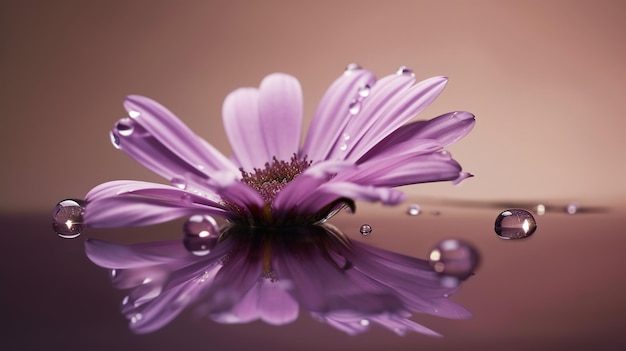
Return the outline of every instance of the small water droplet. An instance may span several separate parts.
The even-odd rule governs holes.
[[[125,136],[131,136],[134,130],[133,123],[130,118],[122,118],[117,122],[115,127],[118,131],[120,135]]]
[[[84,228],[83,221],[84,208],[82,200],[68,199],[59,202],[55,207],[52,213],[53,228],[58,235],[63,238],[74,238],[79,236]]]
[[[117,273],[116,269],[112,269],[110,273],[111,273],[111,278],[115,278],[117,274]]]
[[[140,112],[133,110],[132,110],[128,111],[128,113],[129,117],[134,118],[136,118],[140,116]]]
[[[529,211],[522,209],[509,209],[500,213],[496,219],[494,229],[498,236],[503,239],[522,239],[530,237],[535,232],[537,225],[535,219]]]
[[[417,204],[410,204],[407,210],[407,214],[411,216],[416,216],[420,214],[421,213],[421,209],[419,205]]]
[[[343,145],[340,145],[339,149],[342,151],[346,151],[348,147],[349,146],[345,143],[341,144]]]
[[[346,133],[343,133],[342,138],[346,141],[350,139],[350,135]]]
[[[355,63],[350,63],[352,64],[348,64],[345,69],[344,72],[345,75],[348,75],[357,70],[361,69],[361,66]]]
[[[538,204],[535,208],[535,213],[538,215],[544,215],[546,210],[545,205],[541,204]]]
[[[205,166],[203,165],[197,165],[197,169],[200,170],[204,170],[205,168]]]
[[[185,179],[181,178],[173,177],[170,182],[172,186],[179,188],[177,189],[185,190],[187,187],[187,182]]]
[[[136,323],[142,319],[143,317],[141,313],[138,313],[133,316],[132,316],[130,320],[132,324]]]
[[[120,140],[118,136],[112,131],[111,130],[109,134],[112,145],[117,149],[120,149]]]
[[[565,211],[569,214],[575,214],[578,212],[578,208],[577,204],[574,203],[570,203],[565,207]]]
[[[396,74],[401,75],[409,75],[413,77],[415,76],[413,70],[406,66],[401,66],[396,72]]]
[[[361,108],[361,102],[357,100],[353,100],[349,105],[349,112],[351,115],[355,115],[359,113]]]
[[[209,253],[214,248],[217,243],[219,232],[219,228],[217,223],[213,217],[206,215],[194,215],[187,220],[183,227],[184,236],[183,241],[185,248],[193,254],[199,256],[203,256]]]
[[[358,94],[361,98],[365,98],[370,95],[371,89],[370,85],[367,84],[359,88],[358,93]]]
[[[437,244],[431,251],[429,257],[430,266],[443,278],[450,278],[463,280],[471,276],[479,264],[480,258],[478,251],[470,244],[464,241],[456,239],[447,239]],[[442,279],[442,284],[447,284],[446,279]]]
[[[362,235],[366,236],[372,233],[373,229],[369,224],[363,224],[360,228],[360,230],[359,230]]]
[[[361,319],[360,321],[360,325],[363,326],[368,326],[370,325],[370,321],[367,319]]]
[[[181,201],[186,204],[191,204],[192,202],[192,195],[188,193],[183,193],[181,196]]]

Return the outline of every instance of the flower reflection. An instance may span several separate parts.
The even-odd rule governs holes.
[[[349,334],[358,334],[374,324],[379,324],[401,335],[411,331],[431,335],[437,333],[409,319],[413,313],[423,313],[455,319],[468,318],[471,313],[447,298],[457,289],[442,286],[437,275],[426,261],[379,249],[360,242],[350,240],[336,228],[324,224],[289,228],[267,228],[263,229],[235,226],[225,229],[214,248],[205,256],[196,256],[187,251],[180,240],[124,245],[89,239],[86,244],[86,253],[93,262],[102,267],[112,269],[113,285],[120,289],[132,289],[122,304],[122,312],[130,321],[130,328],[137,333],[148,333],[163,327],[190,305],[196,313],[221,323],[246,323],[257,320],[276,325],[290,323],[297,318],[300,308],[309,312],[315,318]]]

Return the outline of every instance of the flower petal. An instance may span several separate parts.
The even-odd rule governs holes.
[[[259,108],[260,128],[257,132],[263,136],[269,157],[263,161],[268,163],[274,156],[279,160],[288,160],[298,152],[299,148],[303,116],[303,99],[300,83],[294,77],[285,74],[275,73],[264,78],[260,86]],[[263,166],[257,163],[257,167]]]
[[[210,214],[230,219],[234,215],[227,211],[220,205],[204,197],[172,187],[154,183],[134,181],[112,181],[100,185],[91,190],[86,196],[87,203],[84,216],[84,223],[92,227],[109,228],[115,227],[140,226],[161,223],[185,216],[190,216],[194,214]]]
[[[183,246],[181,240],[177,240],[154,242],[129,245],[122,245],[94,239],[88,239],[85,243],[85,251],[89,259],[96,264],[101,267],[112,269],[127,269],[143,267],[179,261],[190,258],[190,254]]]
[[[430,105],[443,90],[447,82],[447,77],[433,77],[420,82],[399,94],[391,96],[387,103],[383,106],[371,116],[375,121],[371,128],[364,135],[353,148],[349,156],[349,160],[357,160],[379,142]]]
[[[358,96],[359,89],[369,85],[373,85],[375,78],[372,72],[362,69],[357,69],[348,71],[334,81],[325,94],[319,104],[309,128],[307,136],[301,152],[301,156],[307,155],[310,160],[318,161],[325,160],[339,138],[345,126],[349,122],[350,112],[349,113],[350,105]]]
[[[194,133],[181,121],[167,109],[158,103],[144,96],[131,95],[125,100],[124,105],[132,119],[153,137],[160,142],[164,148],[174,154],[187,163],[202,170],[211,171],[229,171],[237,174],[238,170],[232,162],[216,149]],[[157,158],[163,148],[157,148],[151,156]]]

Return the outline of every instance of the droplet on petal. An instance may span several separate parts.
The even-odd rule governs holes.
[[[361,102],[357,100],[353,100],[349,105],[349,111],[351,115],[355,115],[360,112],[361,106]]]
[[[570,203],[565,207],[565,211],[569,214],[575,214],[578,212],[578,208],[577,204],[574,203]]]
[[[370,325],[370,321],[367,319],[361,319],[360,321],[360,325],[363,326],[368,326]]]
[[[464,241],[456,239],[447,239],[437,244],[431,251],[429,257],[430,266],[442,277],[442,284],[449,286],[454,286],[455,280],[462,280],[466,279],[473,274],[478,265],[480,260],[480,256],[477,250],[470,244]]]
[[[396,72],[396,74],[401,75],[409,75],[413,77],[415,76],[413,70],[406,66],[401,66]]]
[[[185,190],[187,187],[187,181],[184,179],[175,177],[170,180],[171,185],[178,188],[178,189]]]
[[[535,219],[529,211],[522,209],[509,209],[500,213],[496,219],[494,229],[498,236],[503,239],[522,239],[530,237],[535,232],[537,225]]]
[[[372,233],[373,229],[369,224],[363,224],[360,228],[360,233],[365,236],[366,236]]]
[[[217,243],[219,232],[219,228],[217,223],[213,217],[206,215],[194,215],[188,219],[184,225],[183,230],[184,234],[183,243],[186,249],[193,254],[199,256],[203,256],[209,253],[214,248]]]
[[[58,203],[52,212],[53,228],[58,235],[63,238],[74,238],[79,236],[84,228],[83,221],[84,208],[82,200],[67,199]]]
[[[367,84],[359,88],[358,93],[361,98],[365,98],[365,97],[369,96],[371,89],[370,85]]]
[[[346,151],[348,147],[349,146],[345,143],[342,143],[339,148],[342,151]]]
[[[361,69],[361,66],[355,63],[348,64],[344,71],[345,76],[346,75],[350,74],[355,71]]]
[[[192,202],[192,195],[188,193],[183,193],[181,196],[181,201],[186,204],[191,204]]]
[[[130,118],[122,118],[116,123],[115,127],[118,131],[120,135],[125,136],[131,136],[134,130],[133,123]]]
[[[140,116],[140,112],[132,110],[128,111],[128,113],[129,117],[134,118],[136,118]]]
[[[410,204],[407,210],[407,214],[411,216],[416,216],[420,214],[421,213],[421,209],[419,205],[417,204]]]

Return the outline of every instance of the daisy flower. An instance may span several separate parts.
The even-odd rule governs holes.
[[[316,318],[350,334],[360,333],[371,324],[380,324],[400,334],[410,331],[437,334],[409,319],[413,311],[453,318],[467,318],[470,313],[446,298],[457,289],[443,286],[428,262],[378,249],[349,239],[325,221],[347,205],[354,210],[355,200],[394,205],[403,201],[406,194],[394,188],[410,184],[439,181],[459,182],[469,176],[444,148],[465,136],[474,127],[474,115],[459,110],[428,120],[409,121],[433,102],[447,84],[446,77],[433,77],[417,82],[412,71],[405,67],[377,81],[373,73],[352,64],[331,85],[320,102],[302,143],[303,99],[299,82],[290,75],[278,73],[265,77],[258,88],[240,88],[227,96],[222,108],[223,123],[235,155],[228,158],[182,123],[173,113],[155,101],[141,96],[129,96],[124,103],[128,116],[118,121],[110,134],[114,146],[167,180],[168,184],[126,180],[106,182],[89,191],[84,201],[62,201],[53,212],[55,230],[67,237],[76,236],[83,226],[106,228],[151,225],[187,216],[184,246],[180,240],[126,246],[88,239],[85,252],[94,263],[112,270],[116,287],[132,290],[121,308],[136,332],[149,332],[164,326],[189,304],[197,305],[196,311],[221,323],[243,323],[258,319],[277,325],[294,321],[301,306]],[[212,217],[222,217],[229,224],[220,230]]]

